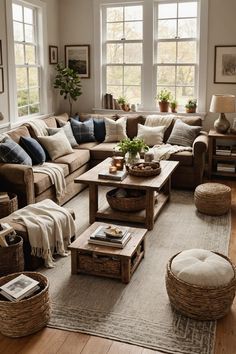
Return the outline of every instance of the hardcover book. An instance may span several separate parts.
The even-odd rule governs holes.
[[[125,170],[121,170],[123,171],[118,171],[114,174],[108,172],[110,171],[100,173],[98,174],[98,178],[103,179],[109,179],[113,180],[122,181],[127,175],[127,171]]]
[[[32,294],[37,290],[40,289],[39,284],[39,282],[23,274],[21,274],[7,283],[0,287],[0,292],[3,296],[12,301],[18,301]]]
[[[119,242],[114,242],[116,241],[109,239],[111,240],[105,240],[95,239],[90,237],[90,240],[89,238],[88,243],[97,245],[113,247],[117,248],[121,248],[122,249],[127,244],[131,237],[131,234],[128,232],[123,238],[121,243]]]
[[[103,226],[101,225],[94,231],[90,237],[90,240],[97,240],[109,242],[118,243],[122,244],[122,243],[128,232],[129,228],[127,227],[119,227],[120,232],[119,235],[115,236],[115,237],[108,234],[107,235],[107,230],[108,230],[107,226]]]

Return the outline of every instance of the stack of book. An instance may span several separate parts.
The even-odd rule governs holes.
[[[112,94],[110,94],[106,93],[104,96],[104,108],[106,109],[119,110],[121,109],[119,104],[118,103],[116,99],[114,99]]]
[[[37,291],[40,289],[39,282],[23,274],[21,274],[7,283],[0,287],[0,294],[6,298],[11,301],[19,301],[27,297],[31,296]]]
[[[228,172],[235,173],[235,165],[231,163],[232,164],[228,163],[217,163],[217,171],[220,172]]]
[[[93,244],[105,246],[107,246],[119,248],[124,248],[124,247],[130,239],[131,238],[131,234],[128,227],[120,227],[105,225],[106,226],[102,226],[104,225],[100,226],[93,232],[88,241],[88,243]]]
[[[8,201],[10,201],[10,197],[9,197],[8,193],[4,192],[0,192],[0,203],[10,202]]]
[[[109,179],[114,180],[121,181],[126,177],[128,173],[126,169],[122,170],[115,171],[117,172],[115,173],[110,173],[109,171],[101,172],[98,174],[98,178],[103,179]]]

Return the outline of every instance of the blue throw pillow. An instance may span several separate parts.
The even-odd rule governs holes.
[[[46,158],[46,155],[44,150],[37,140],[33,138],[29,137],[21,137],[20,139],[20,143],[23,148],[28,154],[31,157],[33,165],[41,164],[45,162]]]
[[[94,132],[94,127],[93,120],[91,119],[81,122],[73,118],[71,118],[71,125],[74,136],[78,144],[82,143],[91,142],[95,141]]]
[[[22,147],[11,139],[12,138],[6,137],[0,142],[0,160],[3,162],[8,163],[19,164],[28,165],[32,166],[32,161],[30,157]]]
[[[94,128],[94,133],[96,141],[101,142],[103,142],[105,139],[106,131],[105,127],[105,123],[104,119],[97,118],[93,118]]]

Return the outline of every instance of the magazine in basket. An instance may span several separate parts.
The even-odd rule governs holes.
[[[2,295],[11,301],[18,301],[24,298],[33,294],[36,290],[40,289],[39,282],[23,274],[21,274],[7,283],[0,287],[0,291],[1,295]]]

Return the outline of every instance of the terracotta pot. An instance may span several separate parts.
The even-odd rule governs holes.
[[[122,107],[122,110],[126,111],[130,111],[130,109],[129,104],[124,104],[120,107]]]
[[[160,112],[168,112],[169,110],[169,102],[161,101],[159,101],[159,104]]]
[[[171,112],[173,113],[177,113],[177,112],[176,108],[171,108]]]
[[[186,108],[186,113],[196,113],[196,107],[194,108]]]

